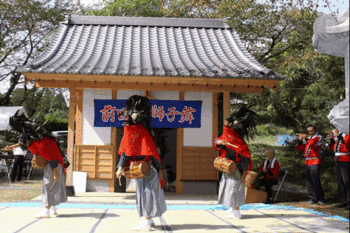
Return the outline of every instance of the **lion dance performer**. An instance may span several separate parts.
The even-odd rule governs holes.
[[[34,156],[32,163],[34,168],[44,168],[44,173],[42,191],[42,201],[43,211],[36,215],[37,218],[50,218],[50,212],[57,216],[56,206],[67,201],[65,177],[65,168],[62,153],[55,139],[43,126],[39,126],[25,117],[24,115],[18,115],[18,111],[14,116],[10,118],[10,125],[12,129],[22,134],[22,138],[24,138],[23,144],[25,144],[27,148]]]
[[[235,113],[226,118],[224,122],[224,133],[214,141],[214,148],[219,150],[220,157],[224,157],[235,162],[237,169],[231,174],[223,172],[219,187],[218,204],[222,204],[230,209],[226,212],[230,214],[225,218],[241,218],[241,214],[239,208],[241,205],[245,204],[245,179],[247,172],[252,170],[252,164],[251,155],[247,144],[243,138],[250,136],[249,131],[255,128],[255,119],[256,113],[250,110],[245,106],[243,106]]]
[[[136,194],[137,212],[141,219],[140,223],[132,230],[150,230],[154,225],[152,218],[161,217],[162,215],[167,209],[164,196],[164,192],[159,181],[163,181],[161,160],[154,140],[152,136],[150,123],[152,118],[151,113],[152,105],[147,97],[134,95],[129,98],[126,103],[126,109],[124,115],[126,116],[124,124],[124,132],[118,153],[121,157],[117,167],[116,177],[120,178],[125,167],[129,166],[132,161],[144,161],[148,162],[150,169],[148,176],[136,179],[137,190]]]

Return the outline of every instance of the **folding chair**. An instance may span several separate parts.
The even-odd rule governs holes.
[[[276,194],[273,200],[273,202],[276,200],[280,190],[284,182],[285,178],[287,174],[287,170],[282,170],[282,168],[279,172],[279,180],[278,189]]]
[[[27,177],[26,179],[28,180],[30,177],[32,172],[33,166],[32,168],[32,163],[31,163],[33,156],[30,152],[28,152],[25,158],[24,165],[24,171]]]
[[[10,184],[11,184],[10,174],[11,174],[12,169],[9,170],[7,166],[6,161],[5,159],[1,159],[0,162],[0,172],[3,172],[8,173],[6,175],[8,179]]]

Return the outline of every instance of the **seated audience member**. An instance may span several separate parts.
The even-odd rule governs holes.
[[[267,156],[268,158],[261,164],[259,169],[260,177],[260,184],[261,186],[265,186],[265,190],[267,193],[267,198],[266,203],[272,203],[272,186],[278,184],[278,176],[280,168],[280,165],[278,161],[275,156],[275,150],[271,149],[270,151],[269,149]]]

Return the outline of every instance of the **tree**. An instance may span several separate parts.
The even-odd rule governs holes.
[[[276,60],[269,62],[271,59],[279,56],[284,52],[311,41],[313,33],[313,23],[318,14],[317,12],[318,6],[317,2],[309,0],[308,1],[298,0],[266,0],[262,1],[240,0],[226,0],[220,2],[217,8],[220,13],[219,17],[228,17],[229,24],[234,27],[244,42],[248,51],[254,55],[259,62],[272,69],[276,68]],[[295,34],[293,40],[288,39],[291,33]]]
[[[52,131],[59,130],[67,130],[68,126],[68,108],[62,93],[61,89],[47,89],[49,88],[41,89],[43,88],[38,89],[34,87],[34,88],[26,90],[23,88],[17,88],[13,93],[10,104],[14,106],[24,106],[31,120],[35,120],[39,125],[46,123],[48,130]]]
[[[218,1],[206,0],[115,0],[109,1],[104,0],[102,5],[105,6],[101,9],[92,9],[87,13],[94,15],[114,16],[155,17],[168,17],[191,18],[216,18],[215,9]]]
[[[70,12],[69,8],[60,7],[56,7],[53,5],[51,0],[1,0],[0,3],[0,85],[6,86],[9,82],[9,87],[4,95],[0,97],[0,105],[8,105],[10,102],[11,95],[18,84],[24,83],[24,78],[22,74],[17,72],[17,68],[28,64],[33,56],[44,49],[47,44],[47,39],[56,29],[60,21],[64,21],[64,14]]]

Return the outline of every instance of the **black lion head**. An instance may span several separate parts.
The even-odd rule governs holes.
[[[40,125],[28,119],[24,114],[25,113],[19,114],[19,109],[15,114],[14,116],[10,117],[9,124],[11,127],[11,131],[14,131],[20,134],[21,141],[25,141],[29,144],[34,140],[38,140],[42,137],[45,136],[49,136],[52,134],[48,131],[47,131],[44,125]]]
[[[226,118],[227,124],[228,122],[227,127],[228,126],[236,131],[242,138],[247,137],[247,138],[251,137],[252,139],[252,135],[251,131],[255,130],[256,124],[256,120],[257,114],[253,111],[249,109],[246,105],[241,105],[240,107],[235,110],[232,114]]]
[[[142,124],[146,129],[150,131],[151,127],[150,125],[151,123],[152,117],[151,113],[152,109],[152,105],[147,97],[136,95],[132,95],[126,102],[126,106],[125,104],[126,109],[124,113],[125,119],[125,123],[128,125],[138,124]]]

